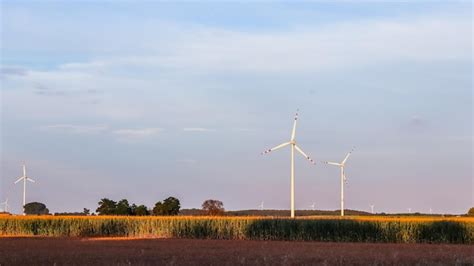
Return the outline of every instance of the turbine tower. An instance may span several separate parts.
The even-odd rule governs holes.
[[[23,180],[23,215],[25,215],[24,208],[24,207],[26,204],[26,181],[35,182],[34,180],[28,177],[27,178],[26,171],[26,167],[23,163],[23,176],[20,177],[14,182],[15,184]]]
[[[298,117],[298,109],[295,117],[290,141],[288,142],[283,143],[275,147],[262,152],[262,155],[266,154],[289,145],[290,145],[291,149],[291,156],[290,185],[290,202],[291,214],[291,218],[295,218],[295,204],[294,200],[295,196],[294,189],[294,181],[295,177],[294,170],[294,157],[295,149],[308,160],[313,164],[315,164],[314,160],[304,153],[302,149],[298,146],[295,138],[296,136],[296,128]]]
[[[370,205],[371,210],[371,214],[374,214],[374,205]]]
[[[6,212],[8,212],[8,206],[9,206],[8,202],[8,198],[6,198],[6,200],[4,202],[0,203],[0,205],[4,205],[3,211]]]
[[[259,209],[262,210],[264,209],[264,202],[263,200],[259,206]]]
[[[315,208],[315,204],[314,201],[312,205],[309,206],[311,207],[314,212]]]
[[[323,162],[330,165],[334,165],[340,167],[341,173],[341,181],[340,179],[341,187],[341,211],[341,216],[344,216],[344,184],[347,180],[345,174],[345,169],[344,171],[345,165],[345,164],[353,151],[354,151],[354,148],[351,148],[353,149],[349,152],[341,163],[333,162]]]

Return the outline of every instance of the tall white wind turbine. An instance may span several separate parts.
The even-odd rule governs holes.
[[[23,215],[25,215],[24,208],[24,207],[26,204],[26,181],[29,181],[34,183],[35,181],[27,176],[26,171],[26,167],[27,166],[23,165],[23,176],[20,177],[14,182],[15,184],[23,180]]]
[[[309,206],[312,208],[312,209],[314,212],[316,204],[313,202],[313,204]]]
[[[341,216],[344,216],[344,184],[346,181],[347,180],[345,174],[345,165],[352,152],[354,151],[354,148],[351,148],[353,149],[349,152],[341,163],[333,162],[323,162],[330,165],[334,165],[340,167],[341,177],[340,183],[341,187],[341,195],[340,193],[341,200],[340,205],[341,203]]]
[[[262,210],[264,209],[264,202],[263,200],[259,206],[259,209]]]
[[[315,161],[305,154],[302,149],[298,146],[295,138],[296,136],[296,128],[298,117],[298,111],[295,116],[294,121],[291,137],[290,141],[288,142],[283,143],[275,147],[262,152],[262,155],[266,154],[289,145],[290,145],[291,149],[291,159],[290,182],[290,200],[291,214],[291,218],[295,218],[295,204],[294,197],[295,199],[294,186],[294,181],[295,177],[294,170],[294,157],[295,149],[308,160],[313,164],[315,164]]]
[[[371,210],[371,214],[374,214],[374,205],[370,205]]]

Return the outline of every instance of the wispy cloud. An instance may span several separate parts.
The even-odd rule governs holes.
[[[163,130],[162,128],[142,128],[140,129],[120,129],[114,130],[111,132],[117,136],[118,136],[119,140],[138,140],[159,135]]]
[[[8,66],[1,66],[0,69],[0,76],[23,76],[27,74],[27,69],[23,68],[24,67]]]
[[[63,124],[57,124],[53,125],[49,125],[40,127],[40,129],[44,130],[75,134],[111,134],[117,137],[117,140],[139,140],[155,136],[161,133],[164,130],[161,128],[132,128],[112,129],[111,127],[104,125],[85,125]]]
[[[207,128],[195,127],[189,127],[187,128],[183,128],[183,131],[188,132],[212,132],[216,130],[214,129]]]
[[[106,131],[109,127],[105,125],[84,125],[62,124],[56,124],[54,125],[49,125],[40,127],[40,129],[45,130],[50,130],[64,132],[78,134],[91,134],[100,133]]]
[[[235,128],[232,130],[240,132],[250,132],[255,131],[255,129],[249,128]]]

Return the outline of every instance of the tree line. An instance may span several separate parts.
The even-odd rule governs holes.
[[[116,215],[139,216],[155,215],[160,216],[170,216],[179,215],[181,206],[179,199],[173,197],[169,197],[161,201],[156,202],[153,208],[148,208],[144,205],[129,204],[128,199],[123,199],[117,202],[113,200],[106,198],[101,199],[98,203],[98,207],[96,211],[98,215]],[[202,206],[202,210],[205,214],[214,216],[217,215],[223,215],[225,211],[223,203],[218,200],[209,199],[203,202]]]

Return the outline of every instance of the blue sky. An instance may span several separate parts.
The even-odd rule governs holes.
[[[376,211],[406,212],[408,208],[419,212],[463,213],[473,205],[472,156],[472,8],[470,2],[439,3],[426,1],[422,3],[346,2],[256,3],[166,2],[2,1],[1,92],[1,198],[9,198],[14,211],[20,211],[21,186],[12,184],[26,161],[30,175],[38,181],[28,187],[28,201],[42,201],[53,211],[78,211],[85,207],[95,210],[97,201],[104,196],[114,199],[128,198],[132,202],[150,205],[171,195],[179,197],[184,208],[197,207],[207,198],[221,199],[227,209],[257,208],[262,200],[267,208],[289,208],[289,150],[283,150],[262,158],[260,151],[289,139],[293,114],[298,107],[301,115],[297,136],[302,148],[318,161],[342,159],[352,145],[357,147],[347,166],[346,207],[352,209],[370,210],[369,204],[374,204]],[[318,209],[337,209],[339,205],[338,170],[321,164],[313,166],[298,157],[296,172],[296,208],[307,209],[314,201]]]

